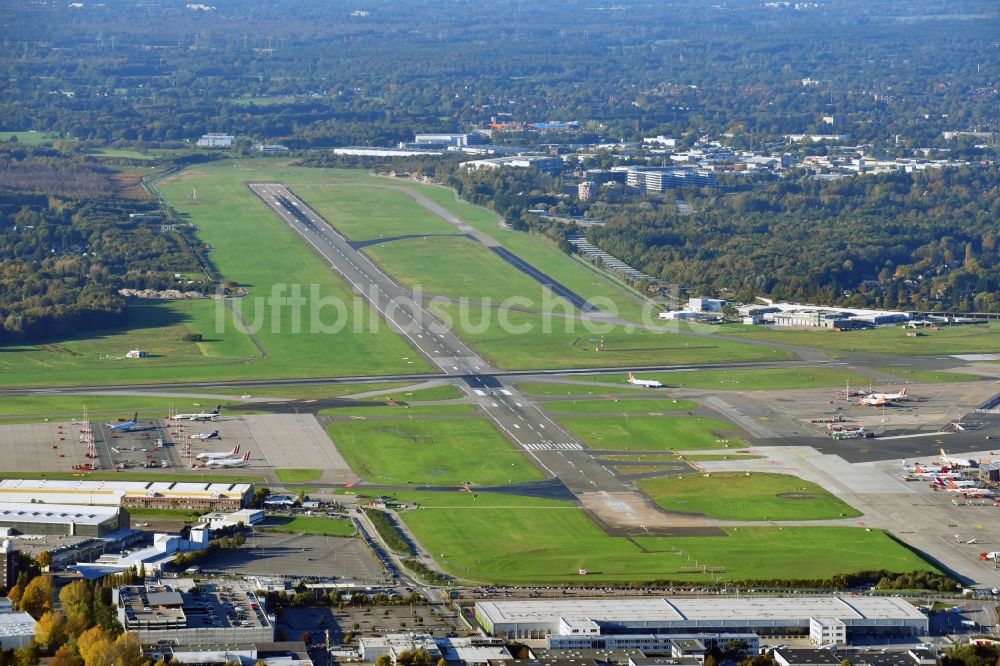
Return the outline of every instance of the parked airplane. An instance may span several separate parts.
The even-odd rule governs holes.
[[[980,554],[980,560],[988,560],[997,561],[1000,557],[1000,552],[994,551],[992,552],[985,552]]]
[[[628,383],[645,388],[663,388],[664,384],[656,380],[648,380],[638,379],[634,377],[633,373],[629,372],[628,375]]]
[[[218,430],[208,433],[200,433],[190,436],[190,439],[203,440],[217,439],[221,439],[221,437]]]
[[[933,482],[937,486],[945,488],[949,492],[966,492],[976,487],[976,482],[971,480],[960,480],[935,478]]]
[[[249,463],[250,453],[246,452],[242,457],[237,458],[214,459],[206,461],[206,465],[210,467],[241,467],[245,466]]]
[[[862,397],[858,403],[862,405],[875,406],[882,406],[903,400],[907,397],[907,388],[903,388],[900,392],[894,393],[871,393]]]
[[[131,420],[122,422],[105,424],[113,431],[129,431],[134,429],[138,426],[137,411]]]
[[[975,461],[968,459],[963,459],[950,457],[943,448],[939,449],[941,461],[945,464],[955,467],[972,467],[976,466]]]
[[[912,465],[905,460],[903,460],[903,469],[914,476],[922,478],[949,479],[961,478],[962,474],[952,471],[948,466],[942,466],[937,469],[932,468],[928,469],[919,464]]]
[[[204,452],[197,455],[195,459],[202,460],[219,460],[231,458],[239,454],[240,445],[233,447],[230,452]]]
[[[213,421],[221,414],[221,405],[218,405],[213,411],[209,412],[179,414],[175,414],[171,419],[178,420],[203,421]]]

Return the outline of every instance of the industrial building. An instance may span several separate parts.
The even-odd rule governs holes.
[[[100,537],[129,527],[129,513],[116,507],[57,504],[21,503],[2,502],[0,506],[0,529],[5,528],[20,534],[45,535],[87,536]]]
[[[629,634],[664,634],[751,633],[764,636],[808,636],[816,643],[842,631],[846,641],[862,636],[908,636],[928,633],[928,617],[903,599],[884,597],[844,597],[830,596],[801,598],[761,597],[739,598],[663,598],[588,600],[486,601],[476,602],[476,618],[486,632],[511,638],[541,638],[555,636],[589,636],[597,643],[606,635]]]
[[[672,188],[688,186],[711,187],[716,186],[716,175],[714,171],[703,169],[695,169],[671,167],[629,167],[627,174],[626,184],[650,192],[662,192]]]
[[[372,663],[381,656],[389,656],[394,664],[400,653],[425,649],[432,659],[432,663],[436,663],[441,656],[441,651],[430,634],[400,633],[371,637],[363,637],[359,639],[359,650],[362,660]]]
[[[703,657],[705,650],[716,646],[721,647],[732,641],[740,641],[745,642],[750,653],[754,653],[759,649],[760,641],[756,633],[701,633],[679,634],[625,633],[621,634],[582,635],[574,634],[550,634],[546,639],[548,649],[571,649],[640,650],[645,653],[658,654],[670,653],[676,656],[694,641],[702,645],[701,652]]]
[[[125,630],[136,632],[143,646],[170,645],[247,645],[274,641],[274,629],[263,608],[263,604],[254,593],[232,585],[202,584],[196,587],[171,586],[155,583],[143,585],[118,587],[113,592],[113,600],[117,607],[118,618]]]
[[[179,554],[204,550],[209,546],[209,531],[207,523],[191,526],[188,539],[174,534],[159,533],[154,534],[152,546],[119,554],[103,554],[93,562],[76,564],[73,568],[87,579],[97,579],[107,575],[131,571],[147,576],[159,576],[163,571],[164,567],[174,562]]]
[[[563,160],[557,157],[537,156],[513,156],[463,162],[461,168],[477,170],[483,168],[494,169],[506,167],[511,168],[532,168],[543,172],[557,174],[561,172],[563,167]]]
[[[233,511],[241,509],[251,501],[254,491],[253,484],[196,482],[59,480],[7,479],[0,481],[0,503],[31,502],[49,504],[72,504],[156,508],[172,508],[198,510]]]
[[[14,612],[9,601],[4,598],[7,602],[3,606],[4,610],[0,611],[0,651],[12,650],[28,646],[35,635],[36,621],[27,612]]]
[[[207,133],[197,140],[196,146],[207,148],[228,148],[232,147],[235,141],[235,136],[231,135],[215,133]]]

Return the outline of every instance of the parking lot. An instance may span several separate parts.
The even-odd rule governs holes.
[[[341,579],[370,584],[382,584],[385,580],[384,570],[365,543],[359,539],[265,532],[257,530],[241,548],[218,550],[198,564],[207,572],[243,576],[285,577],[327,579]]]

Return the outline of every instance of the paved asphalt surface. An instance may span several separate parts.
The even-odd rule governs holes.
[[[549,477],[556,477],[575,497],[585,493],[638,493],[631,482],[594,458],[575,438],[541,410],[536,403],[502,381],[498,372],[437,319],[412,298],[411,294],[359,252],[333,226],[286,187],[275,183],[250,183],[249,187],[268,207],[295,231],[378,311],[400,333],[419,351],[445,374],[462,378],[461,389],[474,400],[491,421]]]

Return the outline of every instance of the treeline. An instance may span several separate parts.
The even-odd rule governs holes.
[[[0,57],[2,129],[52,131],[101,143],[177,144],[214,130],[307,147],[353,144],[389,145],[423,131],[453,131],[494,118],[533,121],[556,119],[581,121],[581,137],[635,140],[650,133],[727,132],[747,147],[785,133],[830,132],[824,117],[834,117],[833,130],[888,149],[943,145],[942,130],[997,127],[995,73],[999,55],[991,46],[999,25],[988,1],[974,0],[944,17],[933,0],[885,4],[854,0],[795,11],[745,2],[718,7],[696,0],[662,3],[624,2],[621,11],[597,11],[581,0],[554,5],[503,0],[479,8],[455,3],[373,1],[362,17],[335,3],[299,3],[291,10],[260,0],[221,5],[208,12],[187,10],[183,5],[89,5],[68,11],[64,6],[12,0],[5,8],[7,48]]]
[[[718,294],[744,302],[756,296],[859,307],[870,306],[909,310],[1000,311],[1000,169],[994,166],[853,177],[830,181],[803,176],[730,191],[724,189],[671,192],[662,198],[610,208],[607,226],[588,229],[591,242],[646,273],[697,292]],[[695,209],[694,215],[679,215],[674,200],[679,194]]]
[[[414,555],[416,554],[410,544],[390,517],[388,513],[377,509],[365,508],[364,511],[373,524],[380,536],[393,551]]]
[[[41,655],[49,655],[47,662],[53,666],[149,666],[152,661],[143,657],[139,641],[135,633],[125,633],[117,618],[116,608],[112,599],[112,589],[135,582],[134,574],[109,575],[100,581],[75,580],[64,587],[57,594],[51,576],[37,574],[37,568],[19,575],[18,581],[8,592],[8,596],[18,609],[27,612],[37,620],[35,634],[31,642],[25,647],[0,653],[0,666],[32,666],[39,663]]]
[[[126,303],[117,291],[122,288],[163,289],[176,287],[175,272],[198,271],[200,263],[193,249],[197,245],[188,225],[171,225],[154,203],[113,197],[109,192],[87,196],[40,194],[39,190],[15,191],[0,189],[0,341],[31,341],[124,324],[127,316]],[[0,160],[7,154],[0,151]]]

